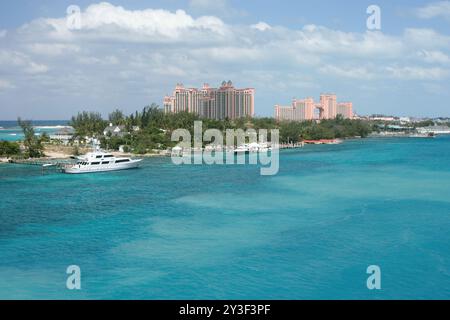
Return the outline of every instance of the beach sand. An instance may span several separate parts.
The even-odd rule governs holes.
[[[36,160],[65,160],[69,159],[74,156],[73,152],[74,148],[70,146],[52,145],[45,145],[44,153],[45,156]],[[151,153],[140,155],[129,153],[124,153],[116,151],[109,152],[116,157],[146,158],[147,157],[163,157],[166,155],[155,153]],[[79,147],[79,154],[82,155],[92,151],[90,148]],[[0,158],[0,164],[9,162],[9,158]]]

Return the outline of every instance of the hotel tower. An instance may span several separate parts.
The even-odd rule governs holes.
[[[285,106],[275,105],[275,116],[276,120],[298,121],[326,119],[333,119],[340,115],[347,119],[353,118],[353,106],[351,102],[346,102],[338,103],[337,98],[335,94],[320,94],[320,103],[315,103],[313,98],[308,98],[300,100],[294,99],[292,102],[291,106]]]
[[[211,88],[208,84],[204,84],[202,88],[186,88],[181,84],[177,84],[172,95],[164,97],[164,109],[166,113],[189,112],[195,113],[202,117],[212,119],[235,119],[245,117],[254,117],[254,98],[255,90],[252,88],[238,89],[234,87],[231,81],[223,81],[219,88]]]

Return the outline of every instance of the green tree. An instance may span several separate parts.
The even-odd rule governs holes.
[[[4,156],[8,157],[20,154],[20,146],[18,143],[14,142],[4,141],[0,141],[0,156]]]
[[[48,133],[47,132],[43,132],[40,137],[41,138],[41,142],[46,143],[50,142],[50,137]]]
[[[109,114],[109,122],[113,124],[114,125],[124,125],[126,121],[125,120],[126,117],[122,111],[118,109],[116,109],[116,110]]]
[[[100,113],[83,111],[77,115],[73,116],[69,124],[71,126],[76,130],[74,136],[83,139],[86,137],[99,137],[103,135],[104,130],[107,125],[107,122],[103,120]]]
[[[37,158],[43,156],[44,154],[43,152],[44,148],[42,144],[42,138],[35,135],[34,127],[30,121],[24,121],[20,118],[18,118],[18,122],[23,131],[24,135],[24,144],[26,151],[26,155],[31,158]]]

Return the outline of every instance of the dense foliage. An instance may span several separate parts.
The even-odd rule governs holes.
[[[40,157],[44,155],[43,151],[44,149],[43,142],[48,141],[48,135],[39,136],[35,135],[35,132],[32,123],[29,121],[23,121],[19,117],[18,122],[23,131],[24,135],[24,139],[23,143],[25,148],[25,152],[24,155],[30,158],[36,158]]]
[[[335,119],[323,120],[319,122],[314,121],[292,122],[283,122],[279,124],[281,142],[295,142],[303,140],[334,139],[336,138],[361,137],[365,137],[372,132],[372,126],[367,121],[346,119],[340,116]]]
[[[75,128],[77,137],[93,136],[99,137],[103,148],[113,149],[117,150],[120,146],[124,146],[124,151],[132,151],[136,153],[145,153],[154,149],[163,149],[176,145],[171,140],[171,134],[175,129],[182,128],[189,130],[193,136],[194,121],[202,120],[203,130],[212,129],[219,129],[225,134],[226,129],[247,129],[252,128],[256,130],[263,129],[280,129],[280,143],[295,142],[307,139],[325,139],[342,138],[358,136],[365,137],[372,131],[371,125],[366,121],[345,119],[341,117],[331,120],[295,122],[278,122],[272,118],[242,118],[233,120],[227,119],[222,120],[204,119],[192,113],[182,112],[174,114],[166,114],[156,104],[144,108],[141,112],[137,111],[127,117],[120,110],[116,110],[109,115],[109,121],[104,121],[98,113],[83,112],[72,118],[71,125]],[[117,135],[110,134],[104,137],[103,132],[108,123],[115,125],[123,125],[127,134]]]
[[[108,122],[103,120],[100,113],[84,111],[75,116],[73,116],[69,124],[71,126],[75,129],[76,137],[82,140],[86,137],[99,137],[103,135],[103,131],[106,126]]]
[[[20,146],[18,143],[14,142],[4,141],[0,141],[0,157],[4,156],[8,157],[20,154]]]

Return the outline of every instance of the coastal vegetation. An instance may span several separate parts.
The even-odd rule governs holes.
[[[336,119],[321,120],[320,122],[313,121],[293,122],[283,122],[279,123],[280,137],[281,142],[295,142],[305,140],[334,139],[338,138],[361,137],[366,137],[373,131],[373,127],[368,121],[345,119],[339,115]]]
[[[219,120],[202,118],[195,114],[186,112],[172,113],[166,113],[155,103],[140,110],[128,115],[119,109],[113,110],[105,120],[100,113],[83,111],[72,117],[69,125],[75,129],[68,134],[67,140],[63,141],[56,138],[50,139],[48,133],[36,134],[30,121],[24,121],[19,118],[18,122],[24,133],[24,139],[20,142],[12,142],[0,141],[0,157],[15,158],[35,158],[44,156],[44,151],[49,157],[68,156],[77,156],[88,151],[93,137],[99,141],[103,149],[116,150],[138,154],[159,153],[175,146],[177,142],[171,141],[172,132],[177,129],[182,128],[189,130],[194,137],[194,121],[202,121],[203,132],[209,129],[219,129],[225,137],[227,130],[267,129],[270,141],[270,129],[278,129],[280,134],[280,144],[293,144],[307,140],[338,139],[357,137],[365,138],[372,133],[394,130],[401,130],[411,133],[417,128],[430,126],[435,124],[433,120],[426,120],[404,124],[397,121],[388,121],[364,119],[346,119],[340,116],[333,119],[305,121],[278,121],[273,118],[267,117],[228,119]]]
[[[20,149],[20,145],[18,143],[14,142],[4,141],[0,141],[0,157],[9,157],[19,155],[21,151]]]
[[[72,126],[75,130],[75,137],[81,140],[85,140],[87,136],[88,137],[93,137],[98,136],[102,133],[108,122],[102,119],[101,113],[83,111],[79,113],[75,117],[74,115],[68,125]]]
[[[219,129],[225,134],[226,129],[268,129],[280,129],[280,143],[298,142],[304,140],[345,138],[358,136],[365,137],[372,132],[372,126],[368,121],[344,119],[341,115],[332,120],[293,122],[278,122],[272,118],[241,118],[232,120],[228,119],[220,120],[202,118],[195,114],[186,112],[172,113],[165,113],[156,103],[143,109],[127,116],[121,110],[116,110],[108,116],[108,121],[104,120],[99,113],[82,112],[72,118],[70,124],[75,130],[75,137],[83,140],[87,137],[94,137],[99,139],[103,148],[118,150],[121,146],[124,152],[132,152],[141,154],[173,147],[176,143],[171,141],[171,133],[176,129],[181,128],[188,129],[193,135],[194,121],[202,120],[203,130],[212,129]],[[115,126],[121,126],[124,130],[119,134],[114,134],[110,131],[105,135],[103,130],[111,124]]]
[[[44,156],[44,148],[43,143],[49,141],[49,138],[47,134],[42,135],[38,137],[35,133],[34,127],[30,121],[24,121],[20,118],[18,118],[18,125],[22,128],[24,135],[24,139],[23,144],[25,149],[23,153],[24,156],[30,158],[36,158]]]
[[[19,142],[5,141],[0,141],[0,157],[13,158],[39,158],[44,156],[44,151],[45,147],[44,144],[50,143],[50,137],[47,133],[37,134],[36,133],[32,124],[31,121],[25,121],[20,118],[19,117],[17,121],[23,132],[24,136],[23,141]]]

